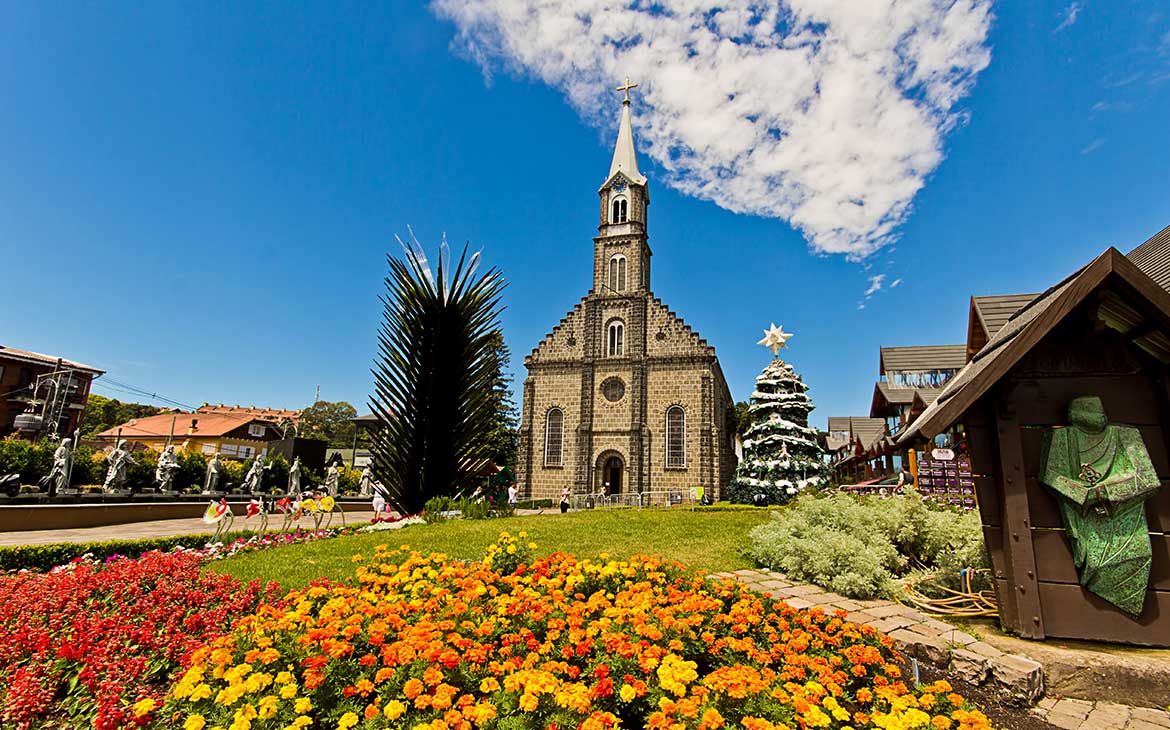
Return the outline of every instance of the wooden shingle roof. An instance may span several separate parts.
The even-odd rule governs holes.
[[[960,369],[966,363],[966,344],[958,345],[935,345],[900,347],[881,347],[880,352],[880,363],[879,376],[892,372],[926,372],[936,370]]]
[[[1128,254],[1127,257],[1160,286],[1170,292],[1170,226],[1167,226]]]
[[[992,340],[945,386],[935,402],[908,426],[898,438],[899,443],[905,444],[921,437],[931,438],[952,425],[979,398],[997,382],[1034,346],[1109,277],[1115,277],[1144,297],[1163,325],[1170,331],[1170,294],[1115,248],[1109,248],[1090,263],[1034,300],[1011,317]],[[1170,351],[1159,329],[1146,331],[1135,325],[1127,331],[1134,332],[1134,343],[1165,362],[1170,361]],[[1102,314],[1120,323],[1135,314],[1127,304],[1107,298],[1102,303]]]

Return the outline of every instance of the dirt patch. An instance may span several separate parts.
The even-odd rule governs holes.
[[[956,692],[966,698],[985,714],[997,730],[1054,730],[1055,726],[1030,713],[1028,709],[1007,704],[990,684],[979,687],[965,683],[932,666],[919,663],[919,681],[924,684],[940,679],[946,679],[952,686]],[[913,670],[909,667],[904,667],[905,675],[909,680],[913,680]]]

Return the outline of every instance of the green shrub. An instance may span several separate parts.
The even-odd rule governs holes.
[[[857,498],[842,494],[830,497],[802,496],[787,509],[773,514],[770,521],[751,530],[749,554],[758,564],[784,573],[793,579],[811,582],[853,598],[868,598],[893,595],[896,579],[916,570],[938,572],[945,581],[957,586],[959,569],[987,567],[987,559],[978,514],[930,508],[914,495],[883,499],[876,497]]]
[[[87,554],[91,554],[98,559],[103,559],[116,555],[135,558],[151,550],[168,551],[177,547],[202,548],[212,537],[211,533],[204,534],[84,543],[59,543],[0,547],[0,571],[27,569],[37,571],[47,570]],[[235,531],[221,536],[221,541],[226,545],[240,537],[248,537],[256,533],[249,531]]]

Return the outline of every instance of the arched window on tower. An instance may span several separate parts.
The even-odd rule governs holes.
[[[544,462],[546,466],[563,466],[563,446],[564,412],[558,408],[553,408],[546,414],[545,454]]]
[[[607,355],[611,357],[619,357],[623,355],[624,351],[624,323],[620,320],[614,320],[608,325],[607,340]]]
[[[608,287],[611,291],[620,292],[625,290],[626,286],[626,281],[627,261],[625,256],[621,254],[617,254],[612,256],[609,262],[608,281]]]
[[[686,418],[684,409],[679,406],[673,406],[667,409],[665,426],[666,436],[666,468],[685,468],[686,464],[685,444]]]
[[[611,208],[611,223],[623,223],[628,221],[628,201],[623,197],[618,197],[613,200]]]

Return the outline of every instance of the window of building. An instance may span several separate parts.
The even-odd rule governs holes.
[[[563,443],[564,415],[562,410],[558,408],[552,408],[546,416],[545,466],[561,466],[563,462]]]
[[[611,223],[625,223],[628,219],[628,202],[623,196],[612,200],[611,213]]]
[[[686,466],[685,445],[685,439],[686,417],[683,408],[679,406],[671,406],[666,413],[666,467],[671,468],[681,468]]]
[[[249,435],[256,437],[264,437],[266,433],[266,427],[261,424],[249,424],[248,429]]]
[[[601,388],[603,394],[606,399],[611,402],[615,402],[619,401],[624,397],[625,389],[625,384],[620,378],[612,377],[607,379],[602,383]]]
[[[212,455],[217,451],[215,443],[206,443],[201,446],[201,452],[206,455]]]
[[[617,254],[612,256],[609,262],[608,281],[608,286],[610,290],[618,292],[624,291],[626,287],[626,281],[627,261],[625,256],[621,254]]]
[[[624,324],[619,320],[615,320],[609,324],[608,328],[607,345],[607,355],[611,357],[621,357],[624,353]]]
[[[244,459],[251,458],[254,453],[254,448],[250,446],[239,446],[239,458]]]
[[[238,449],[235,444],[223,443],[220,448],[221,455],[225,456],[234,457],[238,455]]]

